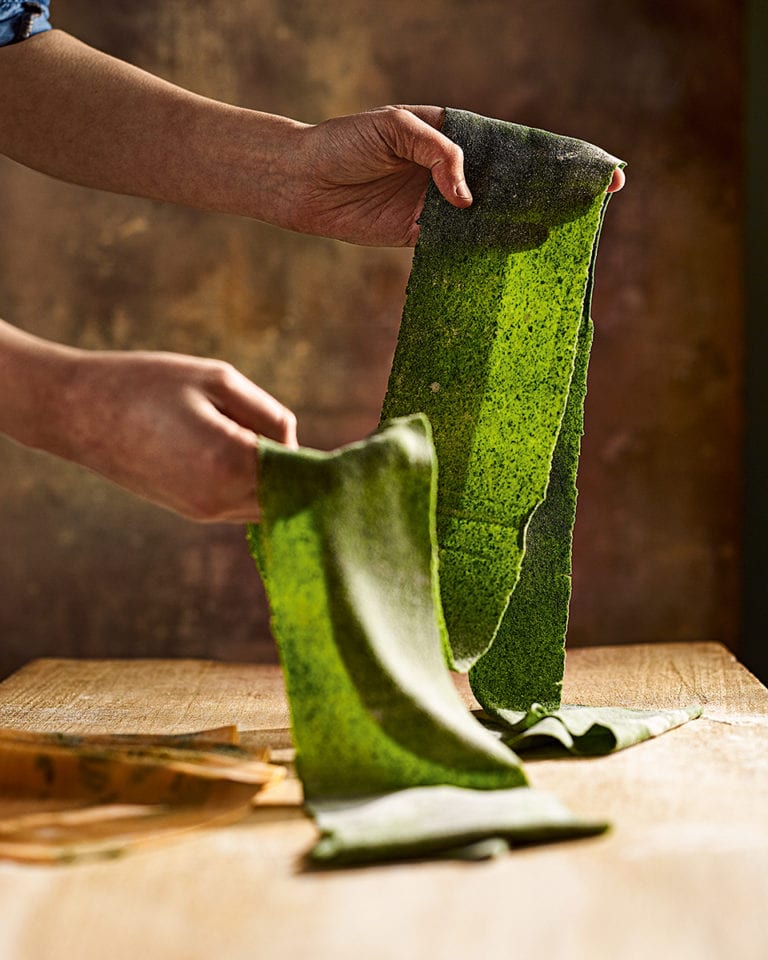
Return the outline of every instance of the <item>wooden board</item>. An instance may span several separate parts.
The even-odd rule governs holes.
[[[540,761],[527,765],[534,785],[555,792],[579,813],[611,819],[615,829],[605,837],[525,849],[488,864],[412,863],[321,873],[305,869],[301,859],[316,834],[300,811],[298,782],[287,782],[244,822],[118,861],[52,868],[0,864],[0,956],[5,960],[136,960],[235,960],[258,957],[304,960],[391,960],[403,958],[536,957],[540,960],[647,960],[764,960],[768,946],[768,691],[717,644],[653,644],[627,647],[578,649],[568,655],[566,702],[668,707],[697,701],[705,705],[705,718],[615,756],[591,760]],[[191,661],[41,661],[35,662],[0,685],[0,726],[53,731],[177,732],[235,722],[257,743],[272,743],[285,756],[289,721],[277,667]],[[458,686],[472,703],[462,677]]]

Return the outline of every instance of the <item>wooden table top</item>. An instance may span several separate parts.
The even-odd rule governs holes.
[[[294,960],[386,960],[531,957],[540,960],[764,960],[768,955],[768,691],[718,644],[650,644],[573,650],[568,657],[564,702],[663,708],[702,702],[705,716],[649,742],[601,759],[529,761],[527,768],[533,785],[554,792],[580,815],[611,820],[614,830],[602,837],[527,848],[485,863],[423,862],[320,872],[305,869],[301,859],[314,840],[315,828],[301,812],[299,783],[287,780],[246,820],[115,861],[52,867],[0,863],[0,959],[5,960],[235,960],[266,957]],[[42,731],[172,733],[236,723],[252,743],[269,743],[284,757],[291,743],[281,675],[277,667],[197,661],[92,661],[44,660],[34,662],[0,685],[0,726]],[[457,682],[471,703],[463,678]]]

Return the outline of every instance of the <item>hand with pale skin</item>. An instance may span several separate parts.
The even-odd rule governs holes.
[[[60,179],[90,187],[256,218],[288,229],[367,245],[408,246],[416,243],[420,215],[430,175],[443,196],[456,207],[469,207],[473,200],[464,178],[462,150],[440,133],[444,110],[434,106],[386,107],[313,125],[217,102],[182,89],[54,30],[0,50],[0,151],[26,165]],[[259,434],[295,447],[296,422],[292,412],[232,368],[218,361],[160,353],[85,352],[29,336],[0,321],[0,430],[17,441],[75,461],[147,499],[195,520],[258,521],[257,454]],[[617,170],[610,190],[623,187],[624,174]]]
[[[228,364],[219,361],[169,353],[79,350],[34,337],[0,321],[0,431],[23,445],[46,451],[89,468],[137,495],[194,520],[241,522],[258,520],[257,479],[257,452],[260,434],[296,448],[296,417],[285,407]]]

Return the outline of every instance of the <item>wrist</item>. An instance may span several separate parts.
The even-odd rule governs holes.
[[[298,218],[297,207],[300,203],[300,192],[306,178],[302,160],[308,125],[284,117],[231,107],[231,117],[217,156],[218,180],[222,194],[214,206],[237,214],[249,216],[267,223],[290,229]]]
[[[25,446],[65,455],[72,418],[72,409],[79,363],[83,351],[45,340],[19,330],[0,321],[0,431]]]

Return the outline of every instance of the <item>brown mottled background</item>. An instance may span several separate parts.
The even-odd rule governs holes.
[[[741,237],[742,4],[736,0],[537,0],[390,0],[386,3],[308,0],[163,0],[53,0],[52,22],[92,44],[203,94],[311,121],[388,102],[449,104],[591,140],[629,161],[627,189],[610,205],[600,253],[593,313],[596,329],[581,476],[570,643],[592,644],[658,640],[738,640],[742,312]],[[167,349],[226,358],[298,412],[303,443],[327,448],[366,435],[376,424],[397,332],[411,252],[367,249],[285,233],[259,223],[99,193],[61,184],[2,159],[0,170],[0,316],[28,330],[83,347]],[[0,675],[35,656],[200,656],[247,660],[273,657],[264,599],[238,527],[196,526],[137,500],[73,466],[0,440]]]

